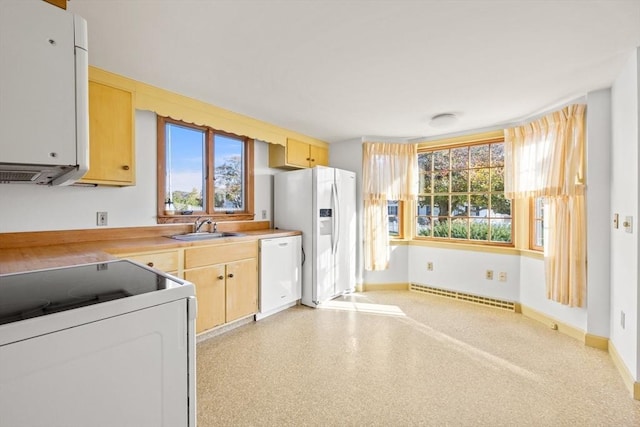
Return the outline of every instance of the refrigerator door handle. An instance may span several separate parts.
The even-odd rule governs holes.
[[[339,204],[337,194],[337,187],[334,182],[332,185],[332,195],[334,211],[332,219],[332,253],[334,254],[336,253],[339,235],[339,224],[338,220],[339,210]]]

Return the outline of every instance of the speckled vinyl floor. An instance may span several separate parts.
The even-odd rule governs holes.
[[[518,314],[411,292],[378,291],[351,295],[334,301],[321,309],[296,307],[199,343],[197,352],[198,426],[479,426],[640,426],[640,402],[631,398],[607,352],[588,347],[541,324]]]

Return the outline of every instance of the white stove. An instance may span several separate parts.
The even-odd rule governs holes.
[[[121,260],[115,261],[0,276],[0,415],[0,426],[195,426],[195,330],[196,304],[192,284],[133,262]]]

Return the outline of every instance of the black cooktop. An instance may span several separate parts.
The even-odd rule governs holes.
[[[116,261],[5,275],[0,275],[0,325],[91,305],[179,286],[182,284],[146,268],[126,260]]]

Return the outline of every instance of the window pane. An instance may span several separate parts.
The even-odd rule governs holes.
[[[448,171],[450,166],[449,159],[449,150],[442,150],[433,152],[434,164],[434,171]]]
[[[432,192],[431,185],[432,187],[432,174],[430,173],[420,174],[420,182],[419,193],[423,193],[421,194],[427,193],[427,194]]]
[[[474,169],[470,171],[470,184],[471,192],[489,192],[490,169],[486,168],[482,168],[480,169]]]
[[[532,241],[530,245],[533,249],[539,250],[543,248],[544,240],[544,200],[542,197],[534,198],[533,212],[532,213],[533,235]]]
[[[462,196],[451,196],[451,216],[468,216],[468,198],[467,194]]]
[[[470,216],[479,217],[487,217],[488,215],[489,197],[486,195],[471,195],[470,198],[471,199]]]
[[[491,168],[491,191],[504,191],[504,172],[503,167]]]
[[[470,147],[470,167],[489,167],[490,163],[489,145],[476,145]]]
[[[418,216],[416,224],[416,232],[418,236],[425,237],[431,237],[431,221],[430,217]]]
[[[449,238],[449,217],[439,217],[437,218],[433,218],[434,223],[433,226],[433,237],[440,237]]]
[[[394,236],[400,236],[399,229],[399,205],[397,200],[387,202],[388,216],[388,221],[389,235]]]
[[[204,131],[197,129],[189,128],[167,122],[165,129],[166,145],[166,186],[165,197],[166,201],[171,200],[177,211],[202,211],[205,201],[203,190],[205,173],[205,145],[206,135]]]
[[[433,156],[431,152],[427,152],[429,153],[419,153],[418,156],[418,163],[420,171],[422,171],[427,172],[432,170],[432,160]]]
[[[419,197],[418,199],[417,214],[420,216],[428,216],[432,214],[431,196],[426,196],[428,197]]]
[[[215,210],[224,212],[243,211],[245,200],[243,180],[244,150],[244,140],[217,134],[214,137],[214,179],[215,201]]]
[[[511,200],[505,198],[504,194],[500,193],[496,194],[491,194],[491,217],[512,217],[511,208]]]
[[[468,239],[468,219],[464,218],[457,218],[452,220],[451,229],[451,238],[458,239]]]
[[[499,143],[497,144],[491,144],[491,166],[504,166],[504,143]]]
[[[451,174],[451,190],[453,193],[462,192],[469,192],[468,178],[469,180],[469,170],[454,170]]]
[[[434,196],[433,201],[433,215],[442,216],[449,216],[449,195],[445,196]]]
[[[469,162],[468,161],[469,151],[469,147],[463,147],[459,148],[455,148],[451,150],[452,165],[452,169],[468,169]]]
[[[544,243],[543,235],[544,237],[543,228],[543,222],[539,220],[535,220],[535,246],[539,247],[543,247],[543,241]]]
[[[491,219],[490,224],[491,229],[490,231],[491,237],[491,241],[498,242],[511,242],[511,219]]]
[[[444,193],[442,192],[449,193],[449,171],[442,171],[440,172],[434,172],[434,192],[437,193]]]
[[[484,240],[484,241],[488,240],[489,232],[488,234],[489,228],[489,224],[488,220],[484,219],[472,219],[470,225],[470,234],[469,238],[472,240]]]

